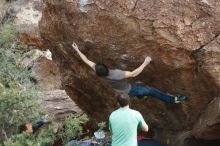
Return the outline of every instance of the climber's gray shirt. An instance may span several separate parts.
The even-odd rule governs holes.
[[[131,85],[128,83],[126,78],[125,77],[125,71],[119,70],[120,69],[116,69],[112,70],[109,70],[109,75],[103,78],[103,79],[111,85],[115,92],[119,93],[123,93],[128,94],[131,88]]]
[[[131,85],[128,83],[126,78],[125,77],[125,71],[123,71],[119,69],[115,69],[111,70],[110,68],[109,73],[109,75],[105,77],[102,77],[102,79],[106,81],[106,82],[110,84],[116,93],[117,95],[117,93],[121,93],[128,94],[131,88]],[[95,67],[92,68],[95,70]]]

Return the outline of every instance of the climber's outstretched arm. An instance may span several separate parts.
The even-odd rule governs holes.
[[[151,59],[151,57],[147,56],[149,57],[146,57],[144,62],[143,62],[141,66],[140,66],[136,69],[132,71],[125,71],[125,78],[134,77],[135,77],[141,73],[146,66],[150,63]]]
[[[77,45],[73,42],[72,46],[76,51],[79,55],[82,60],[88,65],[92,68],[94,68],[95,64],[95,63],[91,61],[79,50]]]

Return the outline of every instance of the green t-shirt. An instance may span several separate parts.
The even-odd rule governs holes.
[[[138,111],[130,109],[131,108],[119,108],[119,109],[115,111],[110,115],[109,122],[109,128],[112,133],[112,146],[137,146],[137,128],[141,128],[144,124],[145,122],[142,116]]]

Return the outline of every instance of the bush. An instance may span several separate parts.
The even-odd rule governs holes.
[[[83,115],[79,117],[75,117],[71,116],[65,119],[65,120],[62,126],[58,124],[51,124],[49,127],[43,128],[38,132],[40,133],[33,134],[29,134],[25,132],[24,133],[15,135],[8,139],[4,142],[4,146],[49,146],[53,145],[54,141],[61,139],[64,145],[66,143],[73,139],[78,139],[83,133],[83,124],[84,124],[88,121],[88,117],[85,115]]]
[[[13,25],[7,24],[2,27],[0,31],[0,71],[0,144],[1,146],[1,141],[5,140],[3,144],[6,146],[51,146],[56,139],[61,139],[65,143],[72,139],[79,138],[83,133],[83,129],[82,125],[88,121],[88,117],[86,115],[76,118],[71,116],[65,119],[64,125],[62,127],[57,124],[53,124],[46,128],[42,128],[39,133],[33,134],[29,134],[24,132],[19,134],[18,128],[21,124],[28,123],[34,123],[41,118],[44,113],[41,106],[41,102],[37,95],[38,90],[34,84],[31,80],[30,72],[25,68],[21,67],[17,61],[24,55],[28,51],[29,47],[18,42],[17,38],[19,34],[19,32]],[[58,133],[54,132],[54,129],[58,129]],[[1,137],[2,135],[5,137]]]
[[[21,57],[23,53],[27,51],[27,47],[18,42],[17,39],[19,32],[13,25],[9,24],[5,24],[0,31],[0,61],[1,59],[0,66],[0,130],[1,128],[0,135],[0,141],[6,138],[10,138],[13,135],[18,133],[18,129],[19,125],[26,123],[32,123],[38,120],[41,116],[43,112],[42,111],[40,100],[37,96],[37,91],[35,87],[34,83],[31,82],[31,78],[30,73],[26,68],[22,68],[16,61]],[[5,137],[1,137],[2,134]]]
[[[27,69],[20,66],[19,65],[17,61],[21,58],[22,54],[23,54],[28,51],[27,46],[22,44],[17,41],[17,38],[19,33],[14,26],[9,24],[5,24],[0,31],[0,37],[1,35],[0,42],[0,61],[1,59],[0,66],[0,82],[6,86],[8,88],[35,88],[34,84],[31,81],[31,77],[30,73]]]
[[[1,98],[4,94],[4,87],[0,82],[0,96]]]
[[[105,127],[106,129],[106,122],[101,121],[103,122],[98,123],[98,127],[99,127],[98,131],[100,131],[104,129]]]
[[[0,46],[4,48],[10,48],[14,46],[15,43],[16,45],[17,41],[17,37],[19,34],[19,30],[13,25],[9,23],[10,24],[4,24],[1,29],[0,32],[1,37],[0,40]]]
[[[42,146],[48,146],[52,145],[57,138],[58,138],[57,135],[57,131],[60,127],[60,125],[58,124],[53,124],[48,127],[44,129],[41,129],[39,133],[36,138],[36,141],[40,143],[41,145]]]
[[[7,137],[9,137],[14,134],[17,134],[19,125],[26,123],[32,123],[33,121],[37,121],[41,116],[43,113],[41,110],[39,100],[31,95],[25,92],[20,91],[16,89],[8,89],[4,95],[0,97],[0,129],[4,130],[5,133]]]
[[[4,142],[4,146],[51,146],[56,139],[56,132],[55,134],[54,129],[56,129],[60,126],[56,124],[54,124],[45,129],[41,129],[38,134],[29,134],[25,132],[22,133],[11,137],[11,138]]]
[[[9,139],[6,139],[8,140],[4,142],[4,146],[41,146],[37,143],[35,143],[34,138],[34,136],[27,133],[24,133],[20,134],[13,136]]]
[[[73,139],[79,139],[80,137],[83,133],[83,126],[82,128],[83,124],[85,124],[89,120],[87,116],[87,115],[83,114],[85,115],[83,115],[79,117],[75,117],[71,116],[65,119],[65,121],[63,126],[59,131],[59,137],[62,139],[63,143],[67,143],[69,141]]]

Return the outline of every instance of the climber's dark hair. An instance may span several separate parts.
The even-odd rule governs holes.
[[[130,99],[130,97],[126,94],[120,94],[116,96],[118,102],[121,108],[122,107],[129,105]]]
[[[23,133],[22,132],[27,130],[26,124],[23,124],[18,127],[19,133]]]
[[[109,70],[107,66],[105,64],[97,63],[95,66],[95,70],[97,75],[102,77],[107,76],[108,76],[109,72]]]

